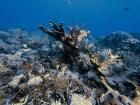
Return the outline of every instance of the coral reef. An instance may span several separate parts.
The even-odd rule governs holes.
[[[131,35],[129,33],[123,32],[119,31],[121,32],[115,32],[110,35],[109,35],[99,41],[101,42],[100,45],[105,47],[108,48],[113,49],[115,51],[120,51],[118,50],[123,51],[128,51],[136,53],[134,54],[138,54],[140,53],[139,48],[140,50],[140,41],[136,38],[135,38]]]
[[[62,23],[57,26],[55,22],[51,21],[50,24],[53,30],[50,30],[41,25],[39,29],[50,36],[39,36],[39,35],[43,33],[38,33],[38,36],[33,36],[32,37],[30,33],[20,29],[11,29],[7,31],[0,31],[0,98],[0,105],[67,105],[139,105],[140,93],[140,56],[139,52],[140,44],[140,40],[127,33],[123,32],[116,32],[101,39],[97,39],[93,42],[88,36],[89,32],[76,26],[77,27],[69,27],[69,31],[64,30],[64,27]],[[52,40],[50,37],[54,38],[56,40]]]

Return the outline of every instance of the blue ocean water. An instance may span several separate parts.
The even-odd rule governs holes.
[[[121,30],[129,32],[140,32],[140,0],[0,0],[0,29],[5,28],[22,27],[28,29],[37,29],[38,24],[43,24],[47,26],[48,26],[49,20],[53,20],[57,22],[64,22],[66,26],[71,25],[78,25],[89,30],[94,34],[105,34]]]

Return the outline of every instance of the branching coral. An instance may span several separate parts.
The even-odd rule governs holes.
[[[40,25],[39,28],[41,30],[57,40],[63,43],[63,51],[66,58],[68,58],[67,60],[72,63],[72,61],[73,63],[78,55],[79,57],[79,51],[78,42],[82,40],[83,38],[87,36],[88,32],[86,32],[86,31],[76,27],[73,28],[69,27],[70,32],[68,33],[65,32],[64,29],[63,23],[61,23],[57,26],[53,21],[50,21],[50,24],[52,28],[52,30],[48,30],[50,29],[43,27],[45,26]]]

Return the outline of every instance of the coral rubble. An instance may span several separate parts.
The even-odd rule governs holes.
[[[26,31],[19,29],[13,29],[6,31],[0,31],[0,105],[67,105],[138,105],[140,97],[140,55],[139,51],[140,47],[140,40],[127,33],[123,32],[116,32],[101,39],[97,39],[92,43],[88,36],[90,32],[75,26],[77,27],[69,27],[69,31],[64,30],[64,26],[61,22],[58,26],[55,22],[51,21],[50,24],[53,30],[50,30],[41,25],[39,29],[49,35],[51,37],[46,36],[48,35],[40,36],[41,32],[36,38]],[[53,40],[49,37],[56,39]]]

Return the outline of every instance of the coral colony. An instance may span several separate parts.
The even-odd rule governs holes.
[[[39,35],[43,34],[42,37],[35,36],[34,34],[20,29],[12,29],[5,31],[0,31],[0,105],[139,105],[140,101],[140,41],[139,37],[135,37],[136,34],[127,33],[123,32],[115,32],[110,35],[105,36],[100,38],[91,38],[90,32],[83,29],[77,26],[73,27],[69,27],[66,31],[62,22],[58,25],[54,22],[50,20],[51,29],[46,28],[42,25],[39,26],[40,31]]]

